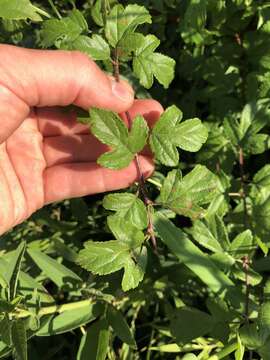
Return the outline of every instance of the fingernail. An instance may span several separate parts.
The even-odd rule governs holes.
[[[131,87],[130,90],[128,84],[123,84],[122,82],[118,82],[114,80],[112,82],[112,91],[114,95],[115,96],[120,99],[124,101],[130,100],[134,95]]]

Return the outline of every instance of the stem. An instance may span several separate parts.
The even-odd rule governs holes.
[[[245,319],[248,324],[249,321],[249,296],[250,292],[249,279],[248,273],[249,269],[249,258],[248,256],[244,256],[243,259],[243,268],[245,272],[245,284],[246,288],[245,303]]]
[[[62,17],[55,5],[54,6],[53,0],[48,0],[49,3],[51,7],[57,16],[61,21]]]
[[[145,184],[145,179],[142,171],[141,168],[139,158],[137,153],[135,156],[135,161],[137,169],[139,181],[139,192],[141,196],[142,197],[147,209],[147,213],[148,223],[147,232],[151,240],[153,246],[154,252],[157,256],[157,243],[156,238],[154,233],[154,229],[152,217],[152,207],[153,203],[151,199],[149,199],[146,189]],[[129,112],[125,112],[128,122],[129,129],[131,126],[131,120]]]
[[[246,197],[245,175],[244,170],[244,159],[243,150],[240,146],[239,151],[239,162],[240,170],[241,188],[241,196],[243,200],[243,206],[244,208],[243,221],[246,229],[247,227],[248,229],[248,213]]]
[[[147,211],[148,223],[147,232],[151,240],[153,247],[155,253],[157,254],[157,244],[154,232],[153,222],[152,218],[151,207],[153,203],[149,198],[146,190],[145,183],[145,179],[142,171],[138,154],[136,154],[135,157],[135,163],[137,168],[139,185],[139,193],[143,199],[145,206],[146,204]],[[117,47],[113,50],[113,58],[112,62],[113,66],[113,74],[116,81],[117,82],[121,81],[120,80],[119,59],[119,55]],[[132,122],[130,115],[128,111],[125,112],[125,113],[128,123],[128,127],[130,130]]]
[[[88,305],[90,306],[90,305],[94,304],[93,300],[92,299],[89,299],[80,301],[77,302],[69,303],[61,305],[54,305],[46,307],[40,309],[37,315],[40,316],[48,315],[57,313],[59,314],[69,310],[72,310],[79,309]],[[26,318],[32,314],[30,311],[17,309],[17,311],[13,313],[12,313],[15,317],[20,318]]]
[[[119,56],[117,46],[113,51],[113,74],[116,81],[117,82],[121,81],[120,80],[120,76],[119,63]]]
[[[243,219],[244,225],[246,229],[249,228],[248,213],[248,211],[246,197],[245,173],[244,168],[244,159],[243,150],[240,146],[239,151],[239,164],[240,168],[241,188],[241,193],[243,201],[243,206],[244,210],[243,215]],[[250,285],[249,276],[248,271],[249,273],[250,260],[248,255],[247,255],[242,258],[243,263],[243,267],[245,274],[245,289],[246,287],[245,294],[245,321],[248,325],[249,323],[249,313],[250,291]],[[249,359],[252,360],[253,356],[253,352],[251,349],[249,352]]]

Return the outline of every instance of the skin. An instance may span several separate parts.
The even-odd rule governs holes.
[[[0,45],[0,166],[0,235],[25,220],[33,213],[46,204],[66,199],[128,187],[138,178],[138,171],[134,162],[126,169],[114,171],[97,166],[96,158],[108,149],[91,135],[88,128],[76,122],[76,111],[67,111],[62,108],[72,104],[86,110],[93,106],[99,107],[122,113],[129,110],[132,119],[138,114],[143,115],[151,126],[158,118],[163,110],[160,104],[153,100],[135,100],[132,88],[125,82],[116,83],[113,78],[101,71],[89,57],[79,52],[30,50],[7,45]],[[149,154],[145,152],[140,158],[140,165],[145,176],[149,176],[153,170],[153,163]],[[125,122],[125,115],[121,116]]]

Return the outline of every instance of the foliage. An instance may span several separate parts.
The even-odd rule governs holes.
[[[138,154],[148,145],[155,157],[156,171],[148,181],[138,175],[138,183],[126,190],[108,194],[68,200],[41,209],[27,221],[1,237],[0,246],[0,358],[31,359],[118,359],[235,359],[270,358],[270,283],[267,278],[270,268],[269,252],[270,208],[269,122],[270,74],[270,0],[90,0],[86,1],[64,0],[33,1],[25,0],[0,0],[0,42],[33,48],[81,50],[95,60],[101,68],[117,77],[119,73],[131,82],[138,98],[156,98],[166,109],[150,130],[143,116],[138,116],[131,122],[127,113],[128,127],[119,115],[106,110],[93,108],[88,113],[78,117],[109,150],[98,158],[98,164],[116,170],[128,166],[131,161],[139,162]]]

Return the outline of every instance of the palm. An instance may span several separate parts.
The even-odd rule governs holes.
[[[54,108],[40,108],[30,114],[16,131],[1,145],[0,165],[0,184],[2,204],[0,211],[0,233],[26,219],[34,212],[45,204],[63,199],[116,189],[128,186],[135,180],[137,175],[134,164],[130,165],[127,169],[116,171],[101,168],[96,163],[96,158],[108,148],[91,135],[87,127],[77,123],[75,113],[67,113],[60,109]],[[160,113],[151,111],[154,105],[143,101],[136,101],[131,112],[132,116],[141,112],[150,121],[154,121]],[[151,170],[150,160],[142,156],[143,168]]]

